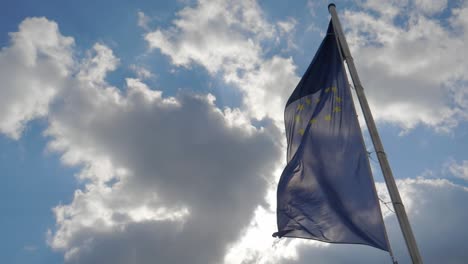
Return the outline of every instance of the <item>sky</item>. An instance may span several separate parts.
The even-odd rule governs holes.
[[[0,245],[0,263],[162,263],[225,264],[277,263],[294,264],[317,263],[392,263],[387,252],[363,245],[333,245],[309,240],[271,237],[276,230],[276,186],[286,161],[286,142],[283,117],[285,103],[312,59],[325,34],[330,17],[326,1],[201,0],[155,1],[60,1],[6,0],[0,10]],[[335,2],[358,71],[425,263],[465,263],[468,258],[466,202],[468,198],[468,49],[468,0],[374,0],[344,1]],[[399,263],[410,262],[365,125],[358,111],[391,246]]]

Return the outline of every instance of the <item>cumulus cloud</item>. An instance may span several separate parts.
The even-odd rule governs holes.
[[[66,252],[67,260],[89,263],[98,263],[104,261],[115,263],[153,263],[156,255],[161,263],[215,263],[223,256],[226,245],[237,238],[241,229],[248,224],[256,206],[263,201],[267,184],[279,155],[279,147],[266,128],[258,129],[247,123],[238,122],[230,119],[237,116],[232,109],[226,112],[214,107],[214,97],[183,93],[174,98],[164,98],[160,92],[151,90],[137,79],[127,79],[127,95],[121,95],[116,89],[101,87],[97,89],[90,86],[77,88],[63,109],[51,117],[51,124],[47,133],[52,137],[51,148],[64,153],[63,158],[71,164],[83,164],[86,168],[79,177],[90,181],[84,190],[76,192],[72,204],[55,207],[58,228],[51,238],[51,245]],[[95,250],[119,248],[119,255],[113,250]]]
[[[396,123],[409,130],[419,124],[424,124],[435,128],[441,131],[448,131],[461,121],[466,119],[466,87],[468,63],[459,55],[467,53],[466,44],[466,24],[462,15],[464,8],[455,8],[451,10],[454,14],[451,18],[445,19],[446,25],[426,14],[446,9],[446,2],[419,1],[415,3],[406,1],[386,1],[382,3],[366,0],[363,4],[364,10],[358,11],[346,11],[343,16],[349,42],[367,93],[375,117],[380,120]]]
[[[464,160],[458,163],[458,162],[452,159],[453,160],[449,160],[445,165],[445,170],[450,173],[456,177],[463,179],[468,180],[468,160]]]
[[[132,64],[129,68],[135,73],[138,78],[138,79],[142,80],[154,78],[155,76],[148,68],[140,65]]]
[[[265,21],[261,12],[255,1],[246,0],[244,1],[201,1],[194,7],[186,7],[178,12],[178,19],[173,21],[173,26],[165,30],[158,29],[149,33],[145,37],[150,47],[160,49],[162,53],[168,55],[176,65],[187,66],[193,61],[203,65],[211,72],[215,72],[221,69],[228,70],[250,67],[244,70],[251,70],[255,63],[260,49],[258,41],[272,36],[274,28]],[[252,40],[246,38],[245,34],[249,34]]]
[[[277,25],[279,33],[279,37],[277,37],[277,42],[281,42],[281,39],[286,39],[286,43],[287,49],[296,49],[299,47],[295,44],[294,39],[294,34],[296,26],[298,22],[295,18],[290,17],[286,19],[287,20],[277,22]]]
[[[65,262],[94,263],[153,263],[156,255],[160,263],[216,263],[223,258],[226,246],[238,238],[241,230],[247,226],[257,205],[263,203],[268,184],[272,179],[272,172],[278,165],[280,146],[276,140],[280,131],[268,120],[262,128],[253,126],[248,116],[238,109],[215,107],[215,97],[211,95],[181,92],[175,97],[164,97],[160,91],[152,90],[139,79],[127,79],[124,90],[110,86],[105,80],[108,73],[116,69],[119,61],[108,47],[98,43],[81,59],[72,60],[73,39],[60,34],[57,24],[44,18],[33,18],[24,20],[18,33],[12,33],[12,46],[2,49],[1,66],[6,69],[9,65],[15,72],[13,80],[7,71],[2,71],[6,80],[15,85],[2,90],[3,107],[2,132],[18,137],[24,124],[33,118],[47,116],[48,126],[45,133],[49,140],[48,149],[60,153],[64,164],[82,168],[77,176],[84,184],[84,188],[76,190],[72,203],[55,207],[56,227],[47,234],[50,247],[65,252]],[[16,116],[12,114],[16,106],[20,110]],[[7,122],[13,116],[13,122]]]
[[[182,91],[174,97],[164,97],[161,91],[153,90],[139,79],[126,79],[126,87],[119,89],[106,83],[106,75],[118,67],[119,61],[108,47],[99,43],[75,62],[65,60],[58,52],[64,43],[57,41],[46,46],[48,53],[36,55],[62,71],[63,80],[46,103],[48,127],[45,132],[49,150],[59,153],[64,164],[80,168],[77,178],[83,183],[83,188],[76,190],[71,204],[60,204],[53,209],[56,219],[56,227],[48,232],[48,242],[51,248],[65,253],[65,262],[77,263],[154,263],[155,259],[162,263],[219,263],[223,258],[227,246],[238,239],[243,229],[247,227],[258,205],[264,203],[268,184],[273,178],[273,172],[280,164],[280,145],[277,140],[280,133],[270,120],[264,120],[263,126],[252,126],[250,117],[236,108],[217,108],[214,95]],[[56,24],[45,19],[28,19],[22,25],[30,21],[50,26],[58,39],[71,46],[72,39],[61,35]],[[56,80],[58,76],[44,76],[38,67],[30,70],[47,80]],[[37,83],[38,87],[26,82],[24,89],[43,89],[42,83]],[[18,70],[16,78],[29,80],[30,76]],[[35,31],[24,35],[27,40],[39,34]],[[28,97],[21,96],[17,101],[24,104]],[[16,45],[29,44],[26,40]],[[36,62],[27,56],[24,60]],[[69,68],[75,68],[72,75]]]
[[[149,30],[149,24],[151,20],[144,12],[140,11],[139,10],[137,14],[138,18],[138,26],[139,26],[145,30]]]
[[[446,0],[415,0],[415,8],[419,9],[423,12],[429,15],[431,15],[436,14],[441,12],[447,7],[448,1]]]
[[[292,18],[279,22],[276,26],[268,22],[256,1],[250,0],[235,1],[224,0],[222,1],[200,1],[193,7],[187,7],[178,12],[178,16],[171,27],[164,29],[157,29],[147,34],[145,38],[151,49],[158,49],[164,54],[170,57],[172,63],[178,66],[190,67],[192,63],[202,65],[210,73],[215,75],[220,73],[225,82],[233,84],[244,93],[244,108],[256,119],[267,117],[274,118],[282,127],[283,106],[291,90],[297,83],[299,79],[295,73],[295,66],[291,58],[285,58],[276,55],[269,58],[265,58],[262,43],[271,43],[281,39],[278,37],[292,32],[297,22]],[[290,47],[294,46],[292,41],[288,38]]]
[[[288,33],[292,31],[295,27],[297,24],[297,20],[293,18],[288,18],[287,20],[283,21],[281,21],[277,23],[279,28],[282,33]]]
[[[46,116],[48,112],[49,105],[58,91],[64,87],[72,70],[73,64],[72,50],[74,43],[73,38],[61,36],[57,24],[44,18],[30,18],[24,20],[19,26],[18,32],[10,33],[11,45],[0,50],[0,79],[2,80],[0,102],[0,131],[13,138],[19,138],[27,122],[33,119]]]

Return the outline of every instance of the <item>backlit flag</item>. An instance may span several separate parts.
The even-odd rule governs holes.
[[[388,251],[385,229],[367,155],[345,73],[344,65],[340,55],[332,24],[330,21],[327,34],[309,67],[286,104],[285,113],[286,136],[288,145],[287,154],[287,165],[281,176],[277,192],[277,219],[278,231],[273,236],[312,239],[332,243],[364,244]]]

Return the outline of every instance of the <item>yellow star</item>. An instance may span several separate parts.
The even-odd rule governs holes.
[[[300,115],[296,115],[295,117],[295,121],[298,122],[300,122],[301,118],[300,119]]]
[[[297,107],[298,112],[299,111],[302,111],[304,109],[304,105],[303,104],[299,104]]]
[[[329,87],[325,89],[325,91],[327,94],[330,90],[330,87]]]
[[[337,87],[332,87],[331,90],[332,88],[332,92],[336,93],[337,91]]]
[[[327,121],[330,121],[332,117],[330,116],[332,115],[327,115],[323,118]]]
[[[313,124],[317,122],[317,119],[316,118],[312,118],[310,121],[310,124]]]
[[[342,102],[342,99],[340,97],[336,96],[335,97],[335,101],[338,103]]]
[[[317,103],[321,102],[320,101],[320,98],[316,98],[315,101]]]
[[[341,111],[341,107],[337,106],[335,106],[333,110],[333,112],[340,112]]]
[[[298,131],[301,136],[304,135],[305,130],[303,129],[299,129],[299,131]]]
[[[306,104],[309,105],[311,104],[311,100],[308,98],[306,98]]]

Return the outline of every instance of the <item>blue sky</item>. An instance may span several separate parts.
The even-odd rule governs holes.
[[[155,263],[231,263],[310,263],[311,259],[318,259],[320,263],[390,263],[386,253],[364,246],[332,245],[311,241],[272,238],[275,227],[275,187],[285,163],[285,140],[282,116],[285,102],[313,57],[326,29],[329,18],[326,1],[197,1],[78,1],[7,1],[0,11],[0,180],[0,228],[2,232],[0,258],[1,263]],[[336,1],[337,8],[391,165],[396,177],[426,263],[463,263],[468,249],[464,240],[468,233],[461,225],[468,219],[464,203],[468,196],[468,124],[468,65],[466,61],[468,33],[468,1],[375,1]],[[400,263],[407,263],[408,257],[393,214],[383,208],[390,239]],[[380,198],[388,200],[377,163],[372,160]],[[372,147],[365,132],[369,152]]]

